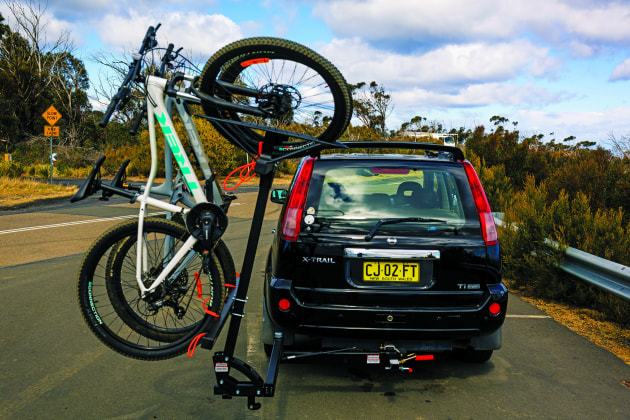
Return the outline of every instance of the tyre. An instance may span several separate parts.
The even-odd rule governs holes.
[[[205,114],[211,117],[274,127],[315,137],[325,142],[333,142],[345,131],[352,114],[352,97],[347,83],[337,68],[320,55],[305,46],[283,39],[264,37],[258,37],[237,41],[222,48],[207,61],[202,73],[199,86],[201,92],[229,102],[272,111],[265,117],[255,117],[242,112],[218,108],[206,101],[202,102]],[[216,129],[229,140],[238,139],[239,145],[252,154],[258,154],[258,143],[264,140],[264,134],[252,127],[223,123],[211,120]],[[274,158],[313,146],[313,141],[290,137],[274,150]],[[226,87],[232,85],[250,88],[260,92],[257,98],[229,92]]]
[[[217,255],[211,251],[200,253],[191,251],[174,270],[172,275],[150,294],[143,298],[140,294],[136,279],[137,221],[127,221],[108,230],[91,246],[83,259],[79,273],[77,292],[82,315],[93,333],[107,346],[129,357],[147,360],[159,360],[177,356],[185,352],[192,339],[201,332],[205,332],[218,318],[209,313],[220,314],[223,303],[224,284]],[[148,264],[142,278],[147,288],[188,237],[187,230],[177,223],[157,218],[147,218],[144,223],[144,234],[142,244],[146,251]]]
[[[232,287],[236,285],[236,279],[237,275],[234,261],[229,249],[221,238],[216,244],[214,250],[219,263],[224,284],[228,287]]]

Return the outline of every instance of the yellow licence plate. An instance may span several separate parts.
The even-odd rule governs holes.
[[[419,263],[407,262],[363,261],[363,281],[388,282],[419,282],[420,275]]]

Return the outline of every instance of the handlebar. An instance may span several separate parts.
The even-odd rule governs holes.
[[[122,110],[131,97],[131,83],[137,82],[141,70],[143,58],[147,51],[157,46],[156,33],[161,24],[157,23],[156,27],[150,26],[145,35],[138,53],[133,55],[133,60],[130,65],[126,77],[111,101],[99,123],[100,127],[105,127],[109,121],[114,111]]]
[[[161,64],[159,68],[155,71],[154,75],[161,77],[165,77],[167,67],[171,67],[170,63],[176,59],[183,48],[181,47],[173,53],[174,48],[174,44],[170,43],[167,48],[161,60]],[[146,98],[139,114],[136,117],[129,131],[129,135],[135,135],[143,120],[147,114],[147,109]]]

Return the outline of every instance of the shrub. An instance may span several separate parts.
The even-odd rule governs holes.
[[[24,172],[23,166],[19,163],[14,162],[0,161],[0,177],[16,178],[21,176]]]
[[[514,194],[510,178],[506,176],[505,166],[499,165],[490,167],[486,166],[482,160],[473,153],[469,153],[467,157],[476,170],[481,181],[493,212],[503,212],[509,207]]]
[[[504,227],[499,229],[505,268],[506,283],[511,287],[531,296],[555,300],[598,310],[614,321],[625,324],[629,323],[630,303],[595,288],[559,270],[566,246],[570,246],[605,258],[628,264],[627,250],[630,243],[630,228],[623,226],[623,210],[603,210],[592,211],[584,194],[579,193],[571,200],[566,192],[561,191],[557,199],[551,202],[549,188],[546,182],[536,183],[531,175],[525,182],[524,190],[516,194],[510,207],[505,210]],[[547,246],[546,239],[558,241],[559,249]]]

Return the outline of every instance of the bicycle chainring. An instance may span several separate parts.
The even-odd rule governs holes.
[[[215,243],[221,238],[227,227],[228,223],[228,219],[222,208],[212,203],[204,202],[206,203],[200,203],[191,208],[190,212],[186,216],[186,226],[190,234],[194,237],[199,240],[207,246]]]

